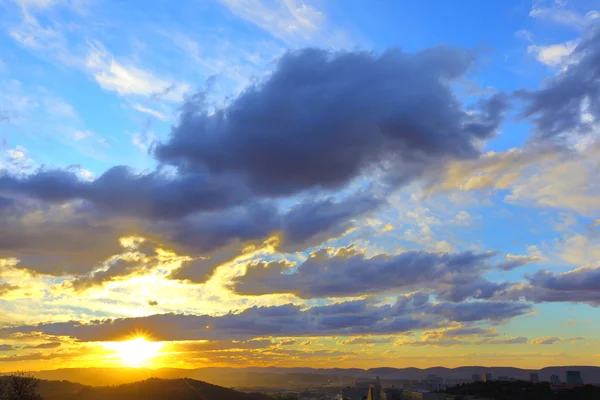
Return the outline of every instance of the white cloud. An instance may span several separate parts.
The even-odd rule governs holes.
[[[173,81],[165,80],[156,76],[150,72],[134,66],[121,64],[114,59],[99,42],[95,42],[92,46],[87,58],[87,67],[92,73],[97,81],[103,89],[107,90],[114,91],[121,95],[140,95],[158,97],[168,100],[178,102],[183,100],[184,96],[190,89],[189,84]]]
[[[528,46],[528,53],[536,55],[537,60],[544,64],[551,66],[558,66],[565,63],[577,46],[577,41],[569,41],[564,43],[545,46],[532,45]]]
[[[168,117],[160,112],[156,110],[146,107],[143,106],[139,104],[136,104],[132,106],[132,108],[140,112],[148,114],[153,116],[163,121],[169,120],[168,119]]]

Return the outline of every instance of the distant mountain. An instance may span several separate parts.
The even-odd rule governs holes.
[[[188,378],[199,380],[222,386],[243,388],[258,387],[278,387],[299,388],[326,385],[331,382],[349,383],[355,378],[378,376],[382,379],[391,380],[409,379],[414,380],[426,379],[428,375],[457,379],[470,379],[473,374],[492,373],[493,377],[506,376],[519,379],[529,379],[529,374],[533,372],[539,373],[541,380],[549,381],[551,375],[556,374],[564,381],[567,370],[580,370],[585,383],[600,383],[600,367],[588,366],[564,366],[548,367],[538,370],[503,367],[466,366],[455,368],[435,367],[423,369],[415,368],[375,368],[366,370],[354,368],[348,369],[336,368],[328,369],[268,367],[179,369],[171,368],[158,369],[114,368],[81,368],[52,370],[32,372],[37,378],[51,380],[67,380],[93,386],[116,385],[144,380],[150,378],[160,378],[165,379]]]
[[[148,379],[143,381],[116,386],[104,387],[96,387],[86,386],[65,381],[40,381],[40,393],[44,400],[103,400],[107,399],[116,400],[162,400],[166,399],[189,400],[268,400],[266,395],[250,393],[244,393],[199,381],[185,378],[180,379]]]

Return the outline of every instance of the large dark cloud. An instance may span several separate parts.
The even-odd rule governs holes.
[[[563,137],[571,133],[588,133],[593,129],[594,121],[600,120],[600,24],[596,23],[588,28],[570,57],[574,62],[567,66],[567,70],[560,72],[556,77],[547,80],[542,88],[538,90],[521,90],[516,93],[525,101],[524,116],[532,118],[536,126],[537,136],[543,139]],[[584,116],[584,110],[593,117],[591,121]]]
[[[382,334],[392,334],[427,328],[443,326],[451,322],[468,322],[481,321],[500,322],[531,311],[530,305],[513,302],[473,302],[460,304],[450,303],[431,303],[426,295],[413,294],[399,298],[394,305],[373,305],[366,301],[357,301],[305,309],[291,305],[267,307],[253,307],[236,314],[231,313],[222,316],[165,314],[136,318],[97,320],[86,323],[74,321],[70,322],[42,324],[33,326],[17,326],[0,328],[0,337],[23,333],[41,332],[47,335],[69,336],[81,341],[99,341],[122,340],[135,332],[145,331],[157,340],[243,340],[273,336],[281,337]]]
[[[499,94],[483,102],[478,113],[467,112],[455,97],[450,83],[463,75],[473,61],[474,55],[466,50],[438,47],[411,54],[392,49],[380,55],[363,52],[332,53],[314,48],[286,53],[268,78],[251,86],[224,108],[209,113],[201,93],[186,102],[178,125],[174,127],[169,141],[156,146],[156,157],[160,162],[177,166],[177,174],[160,168],[153,172],[138,175],[125,166],[115,166],[91,182],[81,181],[73,171],[41,170],[26,176],[0,175],[0,193],[17,193],[50,202],[62,203],[75,199],[87,200],[98,208],[122,215],[161,219],[176,218],[196,212],[227,209],[259,198],[296,194],[312,188],[338,188],[372,168],[381,169],[403,181],[413,178],[432,166],[449,159],[474,157],[479,154],[474,142],[491,137],[501,121],[506,104],[505,96]]]
[[[380,55],[364,52],[330,52],[318,49],[306,49],[289,52],[281,58],[275,70],[266,80],[252,85],[226,107],[211,113],[202,94],[185,104],[179,126],[174,127],[169,141],[158,145],[155,150],[158,160],[178,166],[181,171],[209,171],[213,174],[231,173],[242,176],[255,193],[275,196],[294,193],[313,187],[336,188],[374,167],[390,167],[395,175],[407,179],[418,174],[430,164],[448,158],[472,157],[478,155],[473,140],[489,138],[498,126],[506,106],[504,96],[497,95],[483,105],[480,113],[473,116],[466,112],[451,90],[449,82],[462,76],[474,60],[474,54],[466,50],[439,47],[412,54],[391,49]]]
[[[292,270],[291,265],[285,262],[257,262],[249,264],[246,275],[238,278],[234,285],[235,291],[241,294],[256,295],[271,293],[293,293],[302,298],[353,296],[379,293],[391,290],[408,290],[412,288],[433,288],[442,283],[452,284],[456,288],[470,286],[463,293],[448,295],[448,300],[459,301],[482,290],[489,291],[481,282],[478,287],[473,287],[472,279],[490,268],[489,259],[495,254],[491,253],[476,254],[471,252],[452,254],[443,254],[420,251],[411,251],[392,256],[383,254],[368,258],[362,253],[349,248],[343,248],[334,254],[329,254],[325,249],[312,253],[307,260]]]

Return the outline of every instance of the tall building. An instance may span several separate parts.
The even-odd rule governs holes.
[[[566,378],[567,384],[578,385],[582,385],[583,383],[583,379],[582,379],[580,371],[576,370],[571,370],[566,372]]]
[[[533,383],[539,383],[539,374],[537,373],[530,373],[530,381]]]
[[[477,374],[473,374],[472,377],[472,381],[476,382],[480,382],[482,380],[481,375]]]
[[[381,387],[377,385],[370,385],[368,392],[367,399],[368,400],[382,400],[381,391]]]
[[[483,381],[485,382],[492,381],[492,373],[487,372],[483,374]]]
[[[553,384],[559,384],[560,382],[560,377],[558,375],[552,374],[550,378],[550,382]]]

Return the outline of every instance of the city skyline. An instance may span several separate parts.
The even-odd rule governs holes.
[[[599,1],[462,1],[459,6],[439,0],[426,3],[301,0],[199,0],[168,4],[158,1],[120,3],[98,0],[0,0],[0,372],[79,367],[199,368],[212,366],[353,367],[512,366],[529,369],[563,365],[599,365],[600,247],[600,102],[600,5]]]

